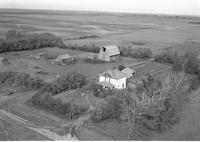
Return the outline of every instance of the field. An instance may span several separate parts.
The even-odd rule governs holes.
[[[18,30],[24,33],[36,33],[49,32],[61,37],[66,45],[96,45],[100,46],[110,44],[115,44],[120,46],[136,48],[150,48],[154,54],[158,53],[166,49],[171,48],[179,53],[187,51],[194,51],[198,56],[200,53],[199,47],[200,43],[200,18],[196,17],[184,17],[153,15],[140,15],[115,13],[82,12],[66,11],[21,10],[5,9],[0,9],[0,37],[4,37],[8,30]],[[132,78],[133,81],[148,73],[157,74],[172,68],[168,65],[160,64],[147,59],[141,60],[132,58],[122,57],[120,61],[108,63],[86,63],[83,59],[89,55],[94,53],[72,50],[46,47],[46,48],[31,50],[0,53],[0,57],[7,57],[10,63],[9,65],[0,65],[0,72],[9,71],[23,72],[42,78],[45,82],[50,82],[56,79],[57,75],[65,74],[71,71],[77,71],[87,76],[89,80],[98,80],[98,74],[110,68],[121,65],[125,65],[130,67],[136,71],[136,76]],[[73,123],[80,123],[90,115],[87,113],[77,120],[73,121],[68,120],[53,113],[42,110],[28,104],[27,102],[36,91],[20,92],[15,92],[14,95],[8,96],[4,94],[4,88],[0,87],[0,121],[1,127],[9,134],[7,135],[0,131],[3,140],[40,140],[47,139],[60,140],[66,138],[58,135],[52,131],[60,130],[63,126],[67,126]],[[89,121],[79,129],[78,138],[81,140],[123,140],[127,138],[127,134],[123,128],[123,124],[109,120],[99,124],[95,124]],[[62,92],[53,97],[58,98],[65,102],[69,102],[73,104],[78,104],[88,108],[96,106],[104,100],[96,97],[91,93],[86,97],[82,95],[81,89]],[[64,66],[54,64],[55,59],[43,59],[37,60],[33,57],[39,53],[46,53],[54,57],[65,53],[77,59],[76,63]],[[43,128],[48,128],[47,136],[42,136]],[[40,68],[43,73],[37,73],[36,68]],[[167,136],[159,136],[162,141]],[[191,119],[191,118],[183,121],[181,124]],[[47,137],[52,134],[56,137]],[[11,126],[5,129],[5,125]],[[184,133],[180,132],[180,138]],[[15,132],[17,128],[21,131]],[[137,66],[138,63],[144,63],[138,66]],[[4,116],[4,111],[8,114]],[[26,127],[30,125],[35,127]],[[81,38],[87,36],[87,38]],[[153,137],[150,139],[156,139]]]
[[[44,11],[40,10],[36,11],[32,10],[29,11],[25,10],[1,9],[0,12],[0,32],[2,37],[8,30],[13,29],[21,31],[25,33],[46,32],[53,33],[63,38],[66,44],[89,45],[93,44],[98,45],[116,44],[117,45],[126,47],[131,46],[134,48],[138,48],[143,47],[149,48],[155,53],[160,52],[162,49],[180,45],[181,44],[188,41],[199,42],[200,38],[200,24],[198,24],[200,18],[196,17],[182,17],[172,16],[150,15],[141,15],[114,13],[83,12],[65,11]],[[89,36],[90,35],[96,35],[100,38],[91,38],[75,40],[65,40],[69,38],[85,36]]]

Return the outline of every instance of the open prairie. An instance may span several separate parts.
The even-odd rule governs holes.
[[[154,52],[158,52],[164,48],[173,47],[188,41],[198,42],[200,39],[200,17],[184,17],[160,15],[143,15],[115,13],[86,12],[62,11],[33,10],[32,10],[0,9],[0,36],[3,36],[8,30],[12,29],[19,30],[26,33],[44,32],[48,32],[53,33],[63,38],[66,44],[70,44],[85,45],[94,44],[98,45],[115,44],[126,47],[131,46],[134,48],[146,47],[151,49]],[[85,36],[90,36],[92,35],[96,35],[96,38],[77,39],[71,40],[74,38]]]

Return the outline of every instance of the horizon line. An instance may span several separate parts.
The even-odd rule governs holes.
[[[149,13],[135,12],[131,12],[115,11],[105,11],[107,10],[102,11],[86,10],[78,10],[62,9],[49,9],[43,8],[45,9],[33,8],[1,8],[0,6],[0,9],[15,10],[30,10],[35,11],[33,10],[38,11],[36,10],[45,11],[64,11],[79,12],[85,12],[98,13],[102,13],[123,14],[138,15],[149,15],[156,16],[171,17],[171,18],[178,17],[195,17],[200,18],[200,15],[192,14],[174,14],[158,13]]]

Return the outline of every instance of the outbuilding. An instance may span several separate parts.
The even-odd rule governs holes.
[[[0,65],[5,65],[9,64],[9,63],[8,59],[4,57],[0,57]]]
[[[74,60],[69,54],[63,54],[61,55],[60,55],[54,60],[58,63],[60,63],[64,64]]]
[[[119,47],[115,45],[107,45],[109,46],[104,46],[100,49],[99,54],[99,59],[107,62],[114,61],[118,61],[120,58],[120,54]]]

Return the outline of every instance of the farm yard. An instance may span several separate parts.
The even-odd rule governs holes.
[[[7,141],[9,136],[14,140],[50,140],[102,140],[153,139],[157,138],[157,131],[161,131],[166,126],[161,126],[164,122],[156,123],[163,119],[162,113],[156,114],[161,110],[165,115],[165,105],[172,104],[179,99],[178,102],[188,100],[182,98],[186,93],[194,91],[190,85],[193,83],[188,76],[193,77],[198,80],[199,74],[198,66],[194,58],[200,54],[199,46],[200,44],[200,25],[196,24],[200,19],[196,17],[180,17],[153,15],[140,15],[87,12],[35,10],[22,10],[0,9],[0,31],[2,38],[6,35],[9,30],[17,30],[21,33],[32,38],[18,37],[13,37],[19,39],[16,44],[18,49],[14,49],[10,47],[13,38],[4,40],[1,45],[3,49],[0,54],[1,60],[5,59],[8,62],[0,64],[0,125],[0,136]],[[122,75],[127,81],[127,86],[121,90],[99,86],[100,82],[100,74],[106,71],[109,72],[105,78],[111,80],[113,76]],[[141,129],[136,124],[135,128],[130,127],[130,123],[135,123],[133,119],[129,122],[129,116],[135,116],[125,109],[128,105],[132,109],[138,109],[136,112],[148,113],[146,120],[144,114]],[[146,57],[122,55],[121,49],[150,49],[151,54]],[[156,60],[157,56],[160,52],[172,50],[183,56],[167,57],[167,61],[163,62]],[[99,57],[100,53],[107,51],[106,45],[114,45],[117,49],[117,55],[109,55],[109,61],[103,60],[106,57],[102,54],[102,61]],[[36,33],[40,34],[45,32],[52,33],[58,37],[48,36],[52,38],[55,42],[46,39],[36,40],[31,37]],[[147,135],[131,138],[131,132],[137,130],[144,129],[144,125],[148,133]],[[176,88],[164,93],[165,97],[161,96],[163,86],[169,89],[171,84],[179,84]],[[179,66],[184,63],[181,62],[184,57],[187,57],[189,61],[186,69]],[[102,47],[99,53],[91,51],[85,50],[86,46],[87,48],[98,47]],[[125,76],[122,72],[124,68],[131,70],[131,77]],[[137,80],[143,83],[142,86],[130,87]],[[155,80],[164,74],[168,77],[166,80]],[[25,132],[24,136],[13,131],[18,127],[21,132]],[[190,56],[184,52],[194,51],[196,56]],[[4,129],[6,123],[15,129]],[[173,90],[180,91],[181,96],[176,96]],[[174,66],[181,67],[180,70],[175,70]],[[156,122],[147,119],[155,117]],[[173,120],[165,120],[174,124],[174,117]],[[143,54],[143,50],[134,50]],[[165,136],[159,136],[160,139],[165,139]],[[168,102],[171,98],[176,101]],[[73,50],[71,47],[80,47]],[[27,40],[27,44],[21,42]],[[195,69],[194,73],[189,69]],[[73,128],[75,132],[72,138]],[[60,39],[64,45],[60,44]],[[154,111],[148,110],[150,107]],[[21,137],[17,139],[17,134]],[[31,45],[34,40],[35,44]],[[11,137],[9,133],[13,133]],[[136,114],[140,116],[141,113]]]

